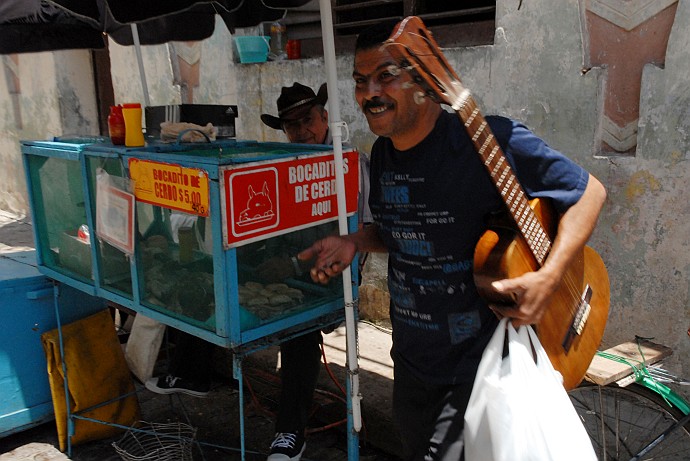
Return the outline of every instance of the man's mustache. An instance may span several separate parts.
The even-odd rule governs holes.
[[[385,107],[386,105],[384,102],[377,98],[373,98],[375,99],[368,100],[364,103],[363,108],[364,111],[368,110],[372,108]]]

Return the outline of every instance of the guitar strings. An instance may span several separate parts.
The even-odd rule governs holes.
[[[570,272],[566,272],[563,277],[561,282],[565,288],[564,292],[572,298],[572,301],[579,301],[582,297],[577,286],[578,284]],[[532,260],[531,260],[522,252],[518,252],[524,266],[531,267]],[[577,303],[573,304],[567,302],[567,312],[572,315],[574,315],[577,309]]]

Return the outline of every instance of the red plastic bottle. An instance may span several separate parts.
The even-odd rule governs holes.
[[[122,106],[120,105],[110,107],[110,113],[108,117],[109,131],[111,141],[113,145],[125,145],[125,123],[122,111]]]

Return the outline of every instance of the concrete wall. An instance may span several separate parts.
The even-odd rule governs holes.
[[[193,102],[201,104],[236,104],[238,99],[236,85],[236,67],[233,61],[232,37],[221,18],[217,17],[216,27],[213,36],[201,42],[198,64],[199,85],[193,91]],[[174,56],[173,47],[167,45],[142,46],[142,59],[144,63],[146,81],[151,105],[177,104],[182,103],[181,88],[177,81],[171,56]],[[144,102],[144,94],[134,47],[123,47],[110,40],[111,71],[116,104],[131,101]]]
[[[688,377],[690,373],[690,341],[685,333],[690,325],[690,187],[689,151],[690,145],[690,90],[687,78],[690,68],[690,0],[679,0],[667,47],[664,68],[647,64],[642,75],[637,142],[635,155],[602,155],[599,138],[606,85],[611,67],[589,67],[585,6],[591,3],[654,7],[653,0],[623,2],[611,0],[525,0],[521,2],[499,0],[494,45],[444,50],[449,59],[486,114],[500,113],[523,121],[552,145],[588,169],[607,186],[609,197],[591,243],[606,261],[611,281],[611,310],[604,343],[606,347],[632,339],[635,334],[654,338],[676,350],[667,365]],[[261,113],[276,113],[275,101],[281,88],[297,80],[315,87],[325,81],[323,60],[317,59],[242,65],[232,63],[231,37],[221,22],[213,37],[203,42],[199,87],[194,91],[196,103],[235,103],[239,105],[238,139],[284,140],[282,133],[269,129],[258,120]],[[22,57],[22,100],[32,128],[12,129],[6,86],[0,89],[1,156],[3,161],[0,208],[26,211],[16,140],[22,138],[42,138],[63,132],[69,124],[60,118],[61,95],[58,82],[69,72],[55,62],[67,52]],[[367,152],[374,139],[355,103],[351,76],[353,55],[344,54],[337,57],[338,89],[331,89],[332,97],[339,97],[342,119],[349,125],[350,142]],[[180,88],[174,85],[168,46],[143,47],[152,104],[180,103]],[[111,47],[116,102],[143,100],[133,48]],[[84,116],[84,130],[91,128]]]
[[[25,139],[37,139],[48,140],[56,136],[74,134],[98,134],[98,122],[90,52],[82,50],[0,56],[0,151],[0,209],[23,215],[29,215],[24,173],[18,142]]]

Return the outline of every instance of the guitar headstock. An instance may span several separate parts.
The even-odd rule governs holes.
[[[389,52],[402,68],[411,74],[415,83],[419,85],[430,98],[439,103],[450,105],[454,110],[458,110],[469,96],[469,92],[461,83],[459,78],[444,56],[435,40],[420,18],[415,16],[409,16],[399,23],[384,45]]]

